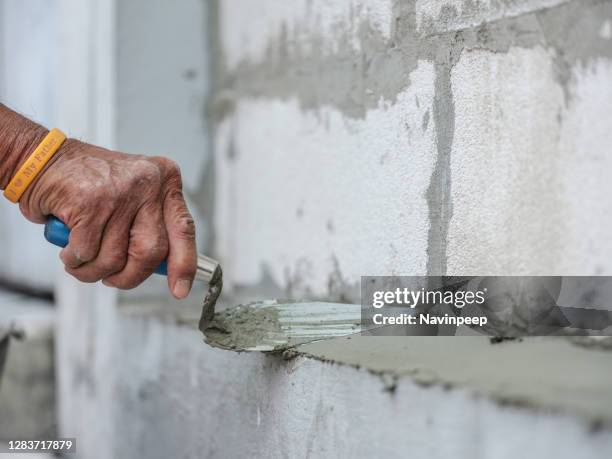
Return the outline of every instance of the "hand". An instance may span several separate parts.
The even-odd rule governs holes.
[[[21,212],[31,221],[44,224],[48,215],[55,215],[71,229],[69,244],[59,253],[67,272],[83,282],[95,282],[102,280],[104,284],[122,289],[134,288],[150,276],[161,262],[167,257],[169,287],[175,297],[180,299],[188,295],[195,275],[197,262],[194,221],[188,210],[183,197],[180,171],[175,163],[165,158],[130,155],[108,150],[70,139],[64,143],[52,162],[20,199]]]

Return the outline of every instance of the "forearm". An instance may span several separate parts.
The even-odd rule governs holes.
[[[48,132],[46,128],[22,116],[0,103],[0,190],[4,190],[21,165],[36,147],[43,139]]]
[[[39,173],[19,200],[19,207],[25,217],[34,223],[45,223],[50,214],[62,220],[71,230],[69,242],[60,255],[68,272],[83,282],[96,282],[102,279],[106,285],[126,289],[135,287],[145,280],[163,260],[167,260],[169,286],[176,298],[184,298],[190,291],[197,267],[197,260],[194,222],[183,198],[181,176],[178,166],[166,158],[131,155],[109,150],[68,138],[53,157]],[[5,189],[12,178],[48,133],[47,129],[31,121],[0,104],[0,189]]]

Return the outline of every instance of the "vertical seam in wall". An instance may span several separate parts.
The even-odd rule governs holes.
[[[441,63],[435,62],[435,91],[433,105],[433,116],[436,135],[436,144],[437,152],[436,161],[426,193],[430,226],[428,231],[427,262],[427,275],[445,275],[447,271],[447,239],[450,221],[453,209],[451,191],[452,180],[451,173],[451,155],[455,121],[454,103],[450,76],[452,65],[448,62]]]

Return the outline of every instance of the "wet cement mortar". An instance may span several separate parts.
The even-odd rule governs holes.
[[[265,337],[272,332],[282,332],[278,319],[278,313],[276,307],[255,307],[257,303],[252,304],[242,305],[216,313],[213,319],[202,329],[207,343],[211,346],[229,350],[250,348],[262,343]]]
[[[612,46],[597,33],[603,19],[612,20],[612,2],[598,0],[572,1],[462,28],[447,27],[478,13],[479,5],[466,0],[460,14],[454,7],[443,7],[437,20],[426,18],[417,29],[415,0],[394,2],[390,37],[386,37],[365,19],[353,18],[354,24],[338,24],[335,50],[329,51],[322,33],[285,27],[268,44],[265,58],[257,62],[245,60],[228,70],[216,28],[212,40],[216,44],[215,61],[214,96],[206,109],[216,122],[232,115],[236,102],[243,98],[298,99],[303,110],[316,112],[322,106],[334,107],[349,118],[364,119],[368,110],[378,108],[381,100],[392,104],[400,92],[410,85],[410,74],[421,60],[433,62],[436,74],[432,119],[436,133],[437,157],[426,195],[429,217],[427,275],[445,275],[447,270],[446,242],[452,211],[452,180],[450,168],[455,116],[450,74],[462,53],[471,50],[484,50],[494,53],[507,53],[512,47],[529,48],[540,46],[550,51],[554,58],[555,79],[564,91],[566,105],[572,104],[572,73],[574,68],[587,65],[597,58],[612,58]],[[486,394],[501,403],[582,415],[595,426],[612,427],[612,393],[605,387],[612,387],[610,372],[606,370],[597,381],[583,380],[573,366],[577,361],[605,365],[610,341],[554,339],[538,338],[491,344],[487,339],[459,338],[461,347],[484,360],[479,367],[472,365],[457,366],[449,363],[458,358],[455,346],[415,345],[414,337],[402,342],[424,354],[422,359],[409,352],[380,355],[383,338],[378,337],[366,344],[363,336],[303,345],[283,353],[285,359],[299,356],[366,369],[382,378],[385,388],[393,393],[399,378],[407,376],[419,384],[449,387],[470,387],[478,394]],[[260,309],[241,315],[248,330],[239,340],[227,332],[232,315],[217,315],[206,333],[216,328],[215,341],[225,348],[244,347],[256,342],[274,320],[273,312]],[[486,373],[490,360],[499,361],[503,353],[508,359],[500,377],[492,378]],[[557,376],[567,383],[562,387],[553,380],[534,387],[532,380]],[[359,30],[359,50],[353,47],[349,30]],[[542,362],[530,362],[529,353],[540,354]],[[441,363],[432,367],[425,362],[432,359]],[[401,349],[401,342],[395,341],[390,348]],[[259,291],[258,285],[244,287],[251,291]],[[219,6],[213,3],[212,11],[218,13]],[[594,400],[593,393],[602,399]]]
[[[223,288],[223,272],[221,266],[218,265],[209,283],[207,291],[203,301],[201,317],[199,323],[199,328],[202,332],[206,328],[214,316],[216,303],[220,296]]]

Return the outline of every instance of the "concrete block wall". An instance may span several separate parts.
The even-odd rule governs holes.
[[[612,186],[612,2],[591,0],[433,1],[304,0],[295,2],[267,1],[218,2],[218,40],[215,154],[216,180],[215,218],[217,247],[233,292],[276,292],[290,297],[317,296],[357,300],[360,275],[421,274],[608,274],[612,273],[611,207],[608,200]]]
[[[610,272],[609,211],[611,72],[612,2],[589,0],[440,1],[332,0],[176,2],[176,8],[161,2],[130,2],[61,0],[62,17],[73,16],[62,28],[69,38],[66,56],[84,64],[85,74],[63,83],[63,98],[72,93],[75,105],[60,110],[60,119],[90,141],[151,153],[172,148],[186,171],[186,186],[200,224],[206,228],[212,211],[214,226],[202,242],[222,261],[226,272],[228,299],[288,296],[357,300],[361,274],[585,274]],[[429,341],[410,341],[410,353],[393,342],[355,345],[359,338],[329,343],[324,353],[302,348],[295,359],[252,353],[235,354],[205,346],[188,316],[198,317],[198,293],[186,304],[169,304],[167,292],[155,299],[117,298],[111,289],[79,285],[64,277],[58,289],[59,306],[57,352],[59,434],[78,437],[78,457],[286,457],[403,456],[408,451],[416,457],[514,457],[518,454],[605,457],[611,445],[607,351],[582,349],[569,342],[510,342],[494,348],[487,340],[461,342],[485,357],[437,341],[438,355]],[[206,66],[197,31],[214,41],[213,97],[200,126],[195,118],[205,101]],[[157,43],[170,66],[156,70],[154,53],[144,49],[162,24],[172,33]],[[507,364],[498,381],[489,377],[488,361],[516,362],[521,370]],[[533,379],[547,381],[534,389],[557,397],[552,404],[528,391]],[[154,126],[160,114],[169,117],[170,134],[165,138]],[[579,414],[566,400],[596,405],[595,413]],[[569,382],[562,376],[576,360],[585,364]],[[199,134],[213,121],[214,140]],[[548,380],[523,369],[537,366]],[[596,373],[588,391],[582,381]],[[447,372],[466,368],[452,379]],[[93,37],[82,32],[96,25]],[[151,101],[157,90],[168,92]],[[213,152],[211,169],[206,153]]]

